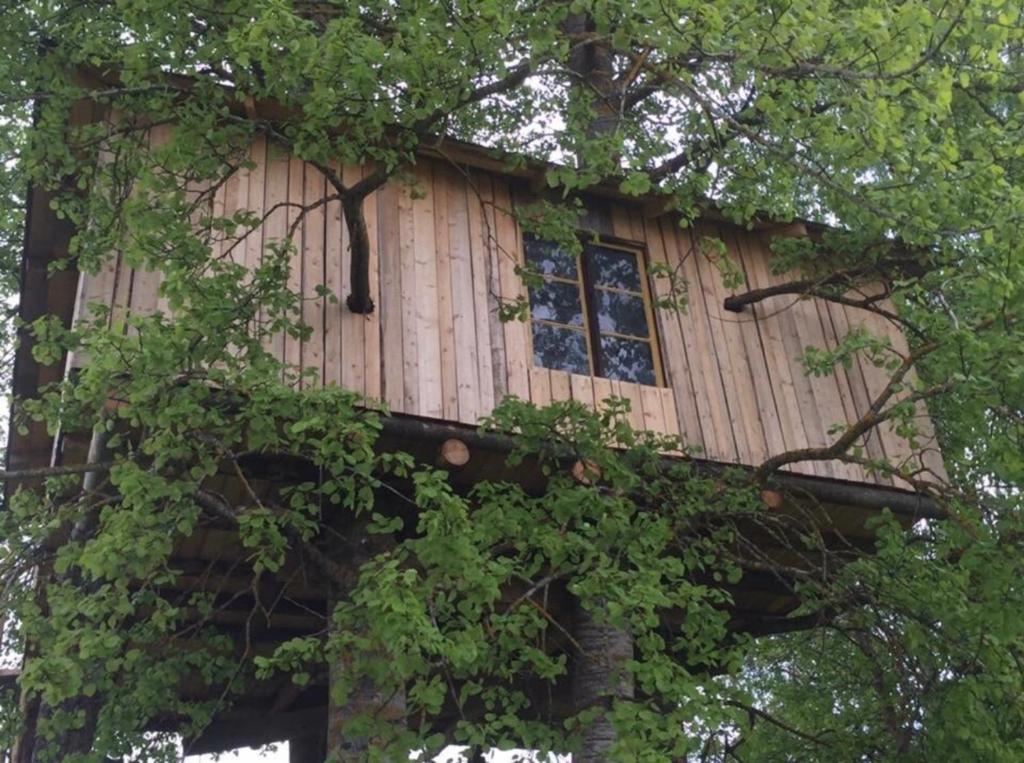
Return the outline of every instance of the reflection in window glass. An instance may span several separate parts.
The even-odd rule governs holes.
[[[639,267],[636,256],[632,253],[600,246],[590,246],[588,250],[588,266],[593,280],[598,285],[624,289],[640,292],[641,288]]]
[[[647,317],[642,296],[615,291],[595,290],[594,305],[600,331],[643,337],[648,335]]]
[[[656,381],[650,343],[643,341],[630,340],[612,336],[600,336],[600,368],[603,376],[613,379],[636,382],[641,384],[654,385]]]
[[[584,332],[549,324],[533,322],[533,342],[534,364],[542,367],[586,375],[590,375],[590,369],[586,338]]]
[[[578,284],[569,282],[546,280],[543,285],[530,290],[530,299],[531,313],[534,320],[550,321],[578,326],[583,326],[583,313]]]
[[[552,242],[541,240],[529,235],[524,238],[525,253],[528,264],[541,275],[551,275],[573,280],[577,279],[577,270],[576,257]]]

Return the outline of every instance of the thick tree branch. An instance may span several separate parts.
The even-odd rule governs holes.
[[[0,470],[0,482],[7,481],[18,481],[70,475],[83,474],[108,471],[114,466],[114,462],[104,461],[103,462],[76,464],[60,466],[42,467],[17,470]]]
[[[883,410],[888,401],[898,392],[904,379],[918,361],[938,348],[938,342],[932,342],[922,346],[905,357],[899,367],[895,370],[885,388],[873,401],[867,411],[829,446],[796,449],[773,456],[763,462],[755,471],[752,477],[753,482],[762,482],[774,472],[787,465],[803,461],[830,460],[841,455],[865,434],[896,415],[897,411],[895,407]],[[905,401],[917,402],[948,391],[954,385],[951,380],[909,396]]]

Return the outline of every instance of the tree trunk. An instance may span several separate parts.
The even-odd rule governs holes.
[[[577,79],[570,90],[576,98],[585,97],[591,99],[591,105],[596,113],[586,129],[587,138],[595,138],[610,135],[617,130],[620,122],[621,94],[616,84],[613,53],[606,41],[596,40],[580,45],[580,39],[595,32],[593,21],[587,13],[569,14],[564,24],[564,29],[575,46],[570,56],[569,67]],[[583,157],[577,157],[578,166],[583,166]]]
[[[616,699],[631,699],[634,695],[633,679],[627,668],[627,662],[633,658],[633,640],[629,632],[598,621],[592,613],[578,605],[576,615],[574,637],[579,645],[572,677],[572,704],[576,714],[594,708],[600,712],[583,731],[581,748],[573,757],[573,763],[607,763],[609,752],[618,736],[607,714]]]
[[[63,701],[55,707],[40,701],[23,738],[16,746],[17,763],[52,763],[74,755],[86,756],[92,750],[97,722],[104,698],[98,693],[92,696],[79,695]],[[93,537],[97,530],[102,505],[97,502],[85,503],[101,485],[106,473],[101,471],[88,471],[83,478],[81,503],[84,511],[71,528],[69,537],[72,542],[84,543]],[[110,435],[104,427],[93,430],[87,460],[90,465],[108,461],[107,443]],[[74,728],[63,729],[51,736],[40,736],[39,726],[44,726],[57,715],[68,717],[77,716],[82,722]],[[99,586],[98,580],[86,585],[74,567],[66,573],[50,578],[57,584],[69,582],[79,585],[89,593]],[[45,598],[45,591],[40,590],[40,596]],[[30,644],[26,654],[33,651]]]
[[[576,714],[595,707],[600,709],[599,715],[584,729],[581,749],[573,757],[573,763],[606,763],[609,753],[617,738],[615,730],[607,714],[615,699],[632,698],[634,693],[633,681],[625,666],[633,655],[633,640],[631,634],[598,621],[591,612],[577,605],[574,636],[579,646],[572,678],[572,705]],[[587,138],[597,139],[614,134],[620,123],[621,94],[616,83],[613,53],[607,42],[595,39],[580,46],[579,41],[595,31],[593,19],[586,13],[574,13],[567,17],[564,28],[575,46],[568,65],[576,77],[572,90],[575,98],[588,98],[596,115],[586,127]],[[585,169],[586,159],[579,155],[576,166]],[[613,163],[618,164],[618,156]]]
[[[405,715],[405,693],[383,689],[364,679],[342,705],[337,702],[333,688],[344,674],[349,663],[344,655],[329,665],[329,697],[327,735],[327,754],[332,763],[346,763],[365,760],[366,752],[375,744],[373,739],[353,735],[347,727],[350,718],[357,714],[370,714],[382,719],[398,720]],[[351,528],[346,534],[350,541],[344,547],[342,556],[336,556],[337,561],[350,573],[345,585],[334,585],[327,613],[332,613],[335,603],[347,598],[356,585],[361,567],[393,541],[387,536],[367,534],[362,526],[358,525]],[[334,628],[333,622],[329,622],[329,628]]]

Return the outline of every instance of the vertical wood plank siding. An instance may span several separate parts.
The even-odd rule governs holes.
[[[280,336],[268,340],[268,349],[289,362],[316,371],[316,383],[338,384],[385,403],[394,411],[473,425],[508,393],[541,404],[574,399],[592,407],[613,396],[628,399],[632,425],[679,436],[709,460],[753,464],[784,450],[829,444],[829,428],[856,419],[886,384],[885,372],[862,358],[826,377],[808,377],[799,360],[807,346],[834,347],[849,331],[862,326],[889,337],[897,351],[906,351],[905,337],[880,317],[837,304],[778,295],[737,314],[723,310],[729,292],[716,265],[701,252],[704,237],[719,238],[752,289],[786,280],[770,271],[770,240],[763,234],[707,220],[685,230],[669,215],[646,220],[639,209],[604,201],[586,219],[594,228],[639,245],[649,261],[673,268],[686,280],[688,310],[656,310],[656,323],[667,386],[660,388],[572,374],[533,366],[529,323],[498,321],[498,307],[526,295],[516,269],[523,259],[522,235],[513,210],[528,197],[524,188],[508,178],[425,159],[413,169],[414,186],[391,183],[367,199],[365,211],[371,238],[371,293],[377,309],[369,315],[355,315],[343,306],[349,290],[350,246],[339,202],[314,207],[294,229],[291,286],[305,295],[301,315],[312,331],[306,341]],[[249,153],[253,165],[225,182],[212,201],[216,215],[246,208],[268,219],[233,248],[231,240],[213,242],[218,253],[255,268],[269,243],[281,240],[298,218],[298,204],[309,205],[329,192],[318,170],[260,140]],[[83,317],[90,302],[102,302],[112,308],[112,321],[160,308],[157,273],[133,272],[116,257],[99,274],[81,278],[76,313]],[[902,463],[911,457],[911,447],[890,427],[883,427],[860,442],[866,457]],[[797,464],[792,470],[827,477],[892,484],[887,478],[869,476],[859,465],[828,462]],[[932,426],[922,408],[920,431],[926,447],[924,466],[942,474]],[[336,167],[351,184],[370,168]],[[667,296],[668,283],[659,278],[649,286],[657,297]],[[315,296],[321,283],[340,298],[337,303]]]

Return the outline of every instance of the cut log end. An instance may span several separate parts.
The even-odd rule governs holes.
[[[585,459],[574,462],[571,468],[571,474],[575,481],[584,485],[593,485],[601,479],[601,469],[592,461]]]
[[[442,467],[458,468],[466,465],[470,459],[470,452],[468,446],[464,441],[455,438],[451,438],[446,440],[441,444],[438,455],[438,465]]]

